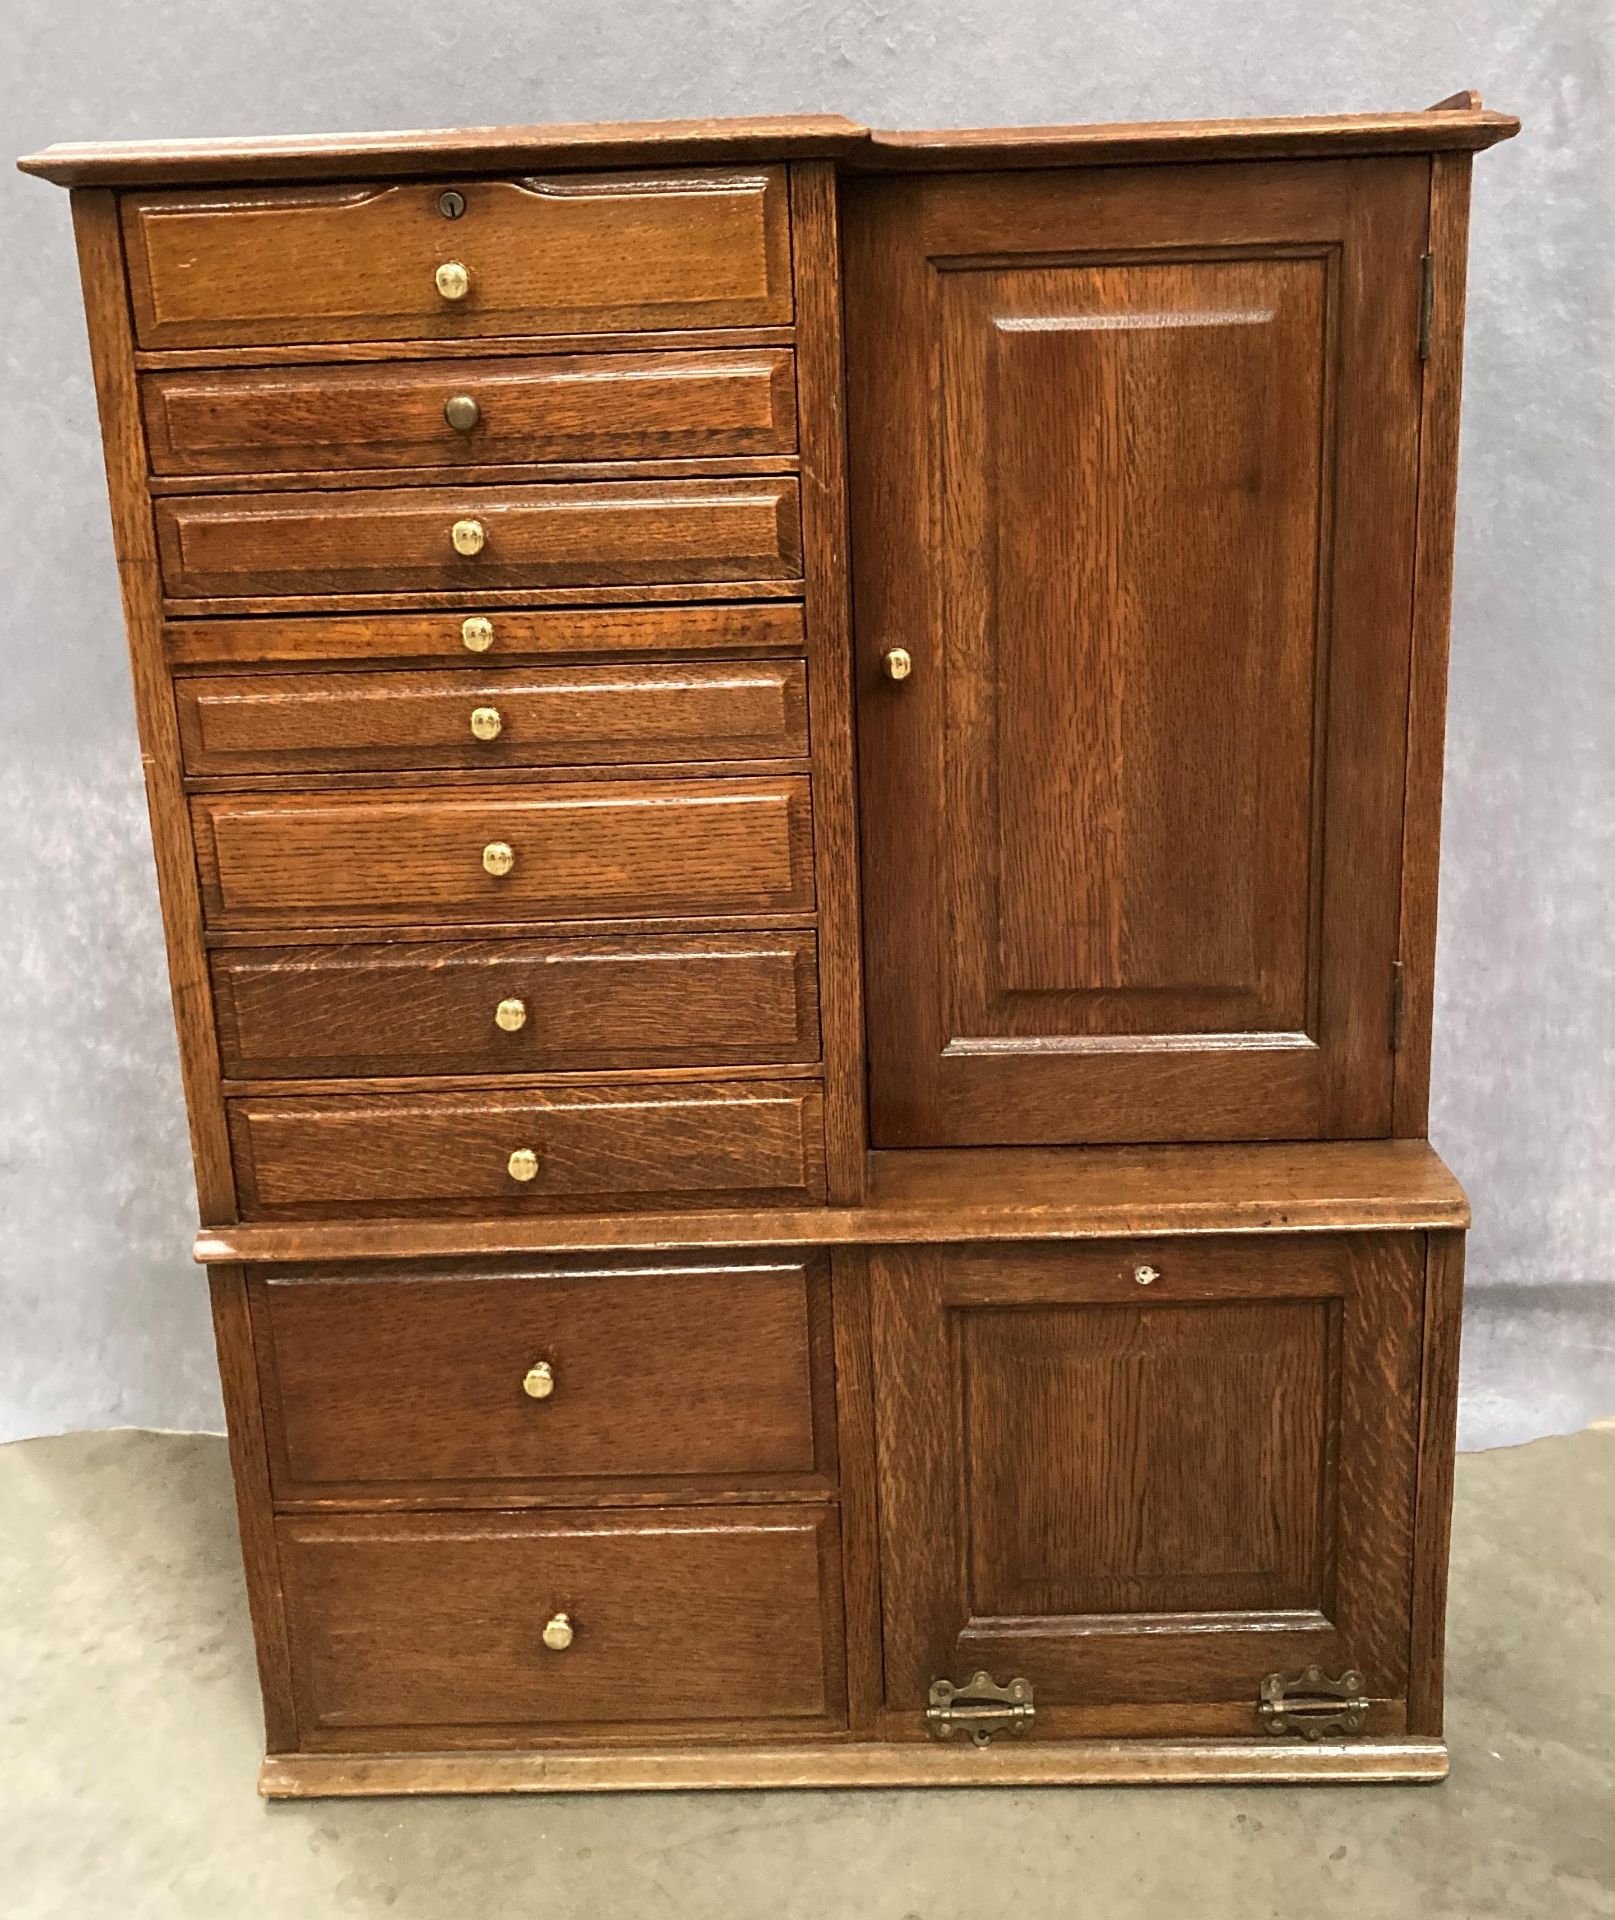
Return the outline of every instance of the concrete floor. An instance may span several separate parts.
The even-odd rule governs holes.
[[[812,1920],[1136,1920],[1267,1920],[1484,1920],[1615,1916],[1615,1429],[1460,1459],[1449,1668],[1453,1777],[1444,1787],[658,1795],[265,1805],[254,1795],[260,1733],[223,1442],[209,1437],[120,1432],[24,1442],[0,1450],[0,1908],[6,1920],[168,1920],[389,1915],[395,1920],[499,1920],[499,1916]]]

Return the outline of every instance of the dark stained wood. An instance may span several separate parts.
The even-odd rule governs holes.
[[[1401,786],[1416,480],[1416,277],[1428,167],[1414,160],[860,182],[849,196],[848,275],[872,1141],[881,1146],[1377,1135],[1391,1125],[1390,1003]],[[912,653],[913,677],[895,686],[881,677],[880,654],[894,645]]]
[[[1416,1517],[1416,1551],[1411,1610],[1408,1729],[1415,1734],[1439,1737],[1443,1730],[1443,1694],[1446,1608],[1455,1466],[1464,1267],[1464,1235],[1455,1231],[1428,1234],[1423,1327],[1422,1377],[1419,1395],[1419,1448]]]
[[[361,1094],[321,1097],[248,1097],[229,1102],[241,1210],[246,1219],[340,1214],[396,1216],[422,1212],[480,1214],[649,1208],[674,1204],[801,1204],[823,1196],[822,1095],[808,1080],[561,1085],[512,1093]],[[517,1149],[537,1155],[537,1176],[522,1182],[508,1170]]]
[[[351,367],[185,371],[144,375],[141,388],[152,472],[162,475],[294,474],[346,469],[445,468],[776,455],[795,451],[795,373],[790,351],[623,353]],[[462,432],[449,425],[444,406],[453,397],[473,399],[480,413],[476,425]]]
[[[437,184],[355,184],[124,195],[121,202],[136,336],[143,347],[463,337],[782,324],[791,319],[785,170],[779,168],[550,175],[461,183],[462,216],[444,218]],[[462,264],[470,278],[463,298],[444,298],[434,280],[444,262]]]
[[[833,1487],[836,1455],[830,1371],[828,1263],[825,1258],[762,1256],[753,1259],[551,1263],[519,1272],[415,1268],[404,1278],[390,1271],[273,1270],[251,1281],[274,1482],[280,1500],[334,1498],[354,1503],[421,1495],[440,1506],[470,1495],[509,1498],[512,1483],[549,1483],[552,1497],[565,1497],[569,1483],[686,1481],[757,1486],[784,1479]],[[540,1360],[552,1369],[553,1393],[539,1400],[523,1391],[524,1376]]]
[[[442,613],[398,614],[384,611],[339,617],[172,620],[162,630],[168,663],[177,668],[300,667],[427,662],[475,667],[552,656],[743,653],[769,650],[802,652],[805,644],[803,610],[796,604],[589,607],[487,612],[474,601]],[[465,646],[465,623],[487,617],[493,634],[485,650]]]
[[[874,1383],[870,1330],[869,1264],[863,1248],[838,1248],[831,1261],[834,1294],[835,1372],[846,1633],[849,1724],[855,1732],[866,1732],[877,1725],[884,1695],[881,1653],[878,1491],[874,1417]]]
[[[225,950],[212,955],[221,1060],[226,1077],[238,1080],[290,1080],[485,1073],[498,1074],[814,1061],[819,1052],[815,942],[811,933],[779,932],[384,944]],[[496,1009],[511,999],[522,1003],[523,1023],[512,1032],[496,1023]]]
[[[306,1742],[384,1729],[390,1747],[500,1744],[499,1729],[524,1729],[523,1745],[583,1728],[715,1728],[756,1720],[813,1733],[844,1723],[834,1510],[825,1509],[669,1510],[653,1515],[339,1517],[283,1520],[279,1527],[293,1630],[299,1721]],[[564,1610],[576,1635],[565,1651],[551,1651],[540,1638],[546,1619]]]
[[[813,904],[808,782],[786,776],[762,779],[550,783],[538,788],[468,789],[452,800],[417,793],[206,795],[192,803],[204,905],[210,925],[293,928],[307,922],[372,925],[429,920],[465,923],[670,911],[783,909]],[[494,842],[512,847],[515,866],[502,876],[484,871],[483,852]]]
[[[806,756],[808,746],[806,671],[800,662],[762,660],[658,666],[639,663],[476,673],[453,670],[413,673],[189,677],[176,686],[182,749],[188,774],[216,776],[282,772],[468,768],[758,760]],[[489,739],[474,732],[472,716],[493,710],[499,730]]]
[[[480,487],[171,497],[156,502],[157,534],[167,595],[176,600],[428,590],[475,596],[480,589],[789,580],[800,575],[801,553],[797,482],[790,477]],[[452,545],[452,528],[469,519],[481,523],[487,542],[479,553],[464,556]]]

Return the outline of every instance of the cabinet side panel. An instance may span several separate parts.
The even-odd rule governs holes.
[[[163,661],[160,588],[152,515],[146,489],[145,460],[115,196],[104,190],[77,190],[73,195],[73,214],[104,447],[114,538],[133,677],[135,704],[202,1224],[222,1223],[234,1218],[235,1204],[193,848],[182,783],[177,716]]]
[[[1465,1236],[1458,1232],[1440,1232],[1427,1235],[1424,1329],[1408,1695],[1408,1732],[1440,1738],[1443,1726],[1444,1641],[1455,1461]]]

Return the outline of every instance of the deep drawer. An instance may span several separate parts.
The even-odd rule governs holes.
[[[192,803],[205,914],[212,925],[225,928],[294,927],[304,923],[466,923],[807,909],[813,900],[808,781],[794,776],[777,779],[596,781],[469,789],[454,799],[392,791],[358,794],[205,794]]]
[[[155,518],[165,591],[178,599],[438,591],[472,595],[483,589],[795,580],[802,570],[797,482],[793,478],[761,477],[512,487],[357,489],[340,492],[181,496],[156,501]]]
[[[716,934],[218,950],[211,959],[221,1059],[226,1077],[249,1080],[622,1069],[807,1062],[819,1054],[815,940],[810,932]]]
[[[129,193],[121,201],[137,339],[146,348],[394,339],[458,340],[503,335],[657,331],[789,323],[792,311],[786,176],[781,167],[555,175],[522,179]]]
[[[558,355],[380,365],[167,372],[143,376],[141,388],[151,468],[158,475],[213,475],[780,455],[796,446],[793,356],[786,348],[698,352]]]
[[[584,1212],[690,1205],[713,1206],[814,1201],[823,1195],[822,1095],[814,1081],[669,1081],[530,1089],[519,1092],[239,1098],[228,1105],[242,1217],[309,1216],[332,1210],[353,1214]]]
[[[176,687],[182,749],[187,773],[218,776],[284,771],[388,771],[414,768],[589,765],[801,757],[807,753],[806,675],[801,661],[559,667],[477,674],[460,671],[186,677]]]
[[[510,1499],[512,1483],[791,1479],[828,1481],[834,1464],[828,1277],[825,1256],[757,1255],[724,1263],[681,1254],[629,1264],[594,1257],[518,1273],[409,1270],[409,1277],[266,1270],[251,1283],[252,1311],[276,1497],[390,1498],[426,1505],[452,1498]]]

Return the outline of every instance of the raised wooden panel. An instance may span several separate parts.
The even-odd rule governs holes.
[[[813,899],[808,783],[802,776],[776,779],[586,782],[469,790],[455,798],[394,792],[200,796],[192,802],[205,910],[210,923],[223,928],[292,927],[312,922],[366,924],[435,921],[460,923],[809,908]],[[484,871],[484,850],[497,842],[513,850],[514,866],[502,876]]]
[[[787,349],[570,354],[419,364],[193,370],[147,374],[140,383],[152,471],[160,475],[211,475],[775,455],[795,451],[794,357]],[[474,400],[480,417],[469,431],[455,430],[444,414],[450,397]]]
[[[872,1255],[888,1708],[917,1715],[933,1677],[964,1680],[977,1668],[1030,1680],[1039,1706],[1182,1708],[1187,1732],[1195,1711],[1215,1706],[1255,1732],[1261,1678],[1313,1664],[1363,1670],[1372,1699],[1396,1702],[1407,1697],[1424,1278],[1423,1235],[1363,1235],[1100,1242],[1084,1246],[881,1251]]]
[[[1387,1132],[1417,436],[1418,364],[1408,278],[1422,242],[1426,173],[1414,162],[861,182],[849,191],[848,293],[873,1142],[891,1146],[1370,1135]],[[880,650],[902,645],[915,668],[900,684],[881,676]]]
[[[136,335],[144,348],[393,339],[451,340],[497,335],[586,333],[779,324],[790,320],[788,211],[783,167],[758,167],[449,182],[465,204],[460,218],[444,218],[441,185],[415,183],[130,193],[122,201]],[[435,287],[436,268],[450,260],[468,269],[465,297],[445,300]]]
[[[557,766],[646,762],[704,762],[805,756],[808,747],[806,673],[801,662],[779,660],[718,664],[579,666],[479,674],[460,671],[186,677],[176,686],[182,746],[189,774],[222,776],[282,771],[379,771],[443,767]]]
[[[212,967],[221,1060],[226,1077],[251,1080],[624,1069],[812,1061],[820,1052],[815,941],[812,933],[776,932],[459,942],[407,942],[215,950]],[[511,1031],[496,1022],[496,1010],[511,1000],[521,1003],[521,1024]]]
[[[763,1507],[734,1513],[686,1508],[643,1514],[349,1516],[281,1519],[277,1535],[287,1591],[299,1725],[306,1741],[345,1745],[372,1729],[394,1750],[425,1745],[504,1745],[521,1728],[521,1745],[584,1730],[597,1737],[660,1725],[722,1731],[725,1723],[764,1721],[813,1733],[845,1718],[835,1509]],[[564,1610],[576,1637],[561,1653],[542,1643],[545,1621]]]
[[[574,1260],[516,1272],[369,1269],[272,1271],[253,1277],[251,1291],[273,1479],[278,1498],[406,1499],[424,1504],[464,1498],[490,1504],[540,1482],[550,1499],[577,1498],[567,1485],[678,1480],[825,1482],[834,1467],[827,1262],[791,1255],[717,1261],[671,1255],[631,1264]],[[540,1360],[549,1367],[549,1397],[532,1397],[523,1382]]]
[[[448,489],[434,488],[180,497],[156,501],[155,516],[165,590],[175,599],[441,590],[473,595],[480,589],[789,580],[801,574],[801,542],[797,482],[764,477]],[[462,555],[452,543],[454,526],[474,519],[484,530],[486,543],[478,553]]]
[[[817,1084],[807,1080],[707,1082],[681,1081],[527,1088],[522,1091],[243,1097],[227,1103],[242,1215],[246,1219],[351,1214],[579,1212],[695,1205],[787,1203],[823,1199],[823,1100]],[[516,1153],[530,1154],[537,1169],[525,1180],[510,1170]]]

